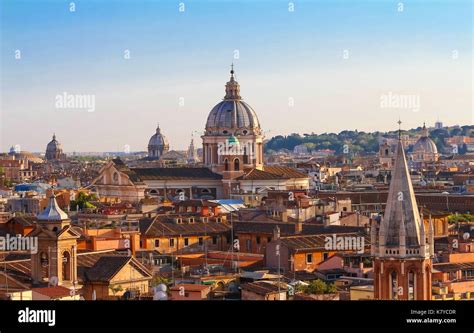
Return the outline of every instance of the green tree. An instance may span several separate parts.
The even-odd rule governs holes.
[[[298,292],[302,292],[306,294],[314,294],[318,295],[323,294],[336,293],[336,287],[334,284],[330,283],[326,283],[319,279],[317,279],[312,281],[306,286],[302,285],[298,285],[296,288],[297,293]]]
[[[151,281],[150,283],[151,287],[155,287],[161,284],[169,285],[171,283],[170,279],[163,277],[159,275],[156,275]]]
[[[116,286],[109,286],[109,288],[115,297],[116,293],[123,291],[123,287],[120,285]]]
[[[76,199],[71,201],[70,204],[70,208],[73,212],[74,211],[79,207],[79,209],[89,208],[93,209],[97,207],[90,202],[92,201],[96,201],[97,199],[95,195],[96,194],[87,194],[83,192],[81,192],[77,195]]]

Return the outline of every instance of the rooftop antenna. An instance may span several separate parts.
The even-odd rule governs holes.
[[[399,126],[398,133],[398,139],[401,140],[401,128],[402,120],[401,122],[400,117],[398,121],[399,122],[397,122]]]

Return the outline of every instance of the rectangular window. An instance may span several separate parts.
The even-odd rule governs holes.
[[[312,264],[313,262],[313,255],[312,253],[308,253],[307,255],[306,253],[306,263],[308,264]]]
[[[259,244],[260,244],[261,240],[259,236],[257,236],[256,239],[256,243]]]
[[[323,255],[323,260],[326,260],[328,258],[329,254],[330,253],[324,252]]]
[[[189,245],[189,238],[184,238],[184,245],[187,246]]]
[[[271,237],[268,237],[267,239],[267,243],[270,243],[271,241]]]
[[[200,246],[204,245],[203,244],[203,238],[201,237],[199,237],[198,240]]]
[[[155,239],[155,247],[159,247],[160,245],[160,243],[159,239]]]
[[[170,239],[169,240],[169,247],[174,247],[175,245],[175,240],[176,239],[172,238]]]
[[[212,243],[213,245],[217,245],[217,236],[213,236],[212,239]]]

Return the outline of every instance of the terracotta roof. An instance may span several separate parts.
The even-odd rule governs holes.
[[[186,222],[186,218],[183,218],[183,223],[179,224],[173,221],[176,216],[166,215],[159,215],[152,219],[147,218],[139,220],[139,228],[142,235],[153,237],[169,236],[190,235],[206,235],[219,234],[227,232],[230,230],[230,226],[224,223],[210,222],[204,223],[197,220],[193,223]]]
[[[280,227],[280,235],[295,235],[295,224],[287,222],[234,222],[233,224],[235,233],[256,233],[272,235],[276,226]],[[364,227],[342,226],[327,226],[316,224],[303,223],[302,228],[301,235],[307,235],[330,234],[336,233],[337,234],[345,233],[364,232]]]
[[[37,288],[33,288],[32,291],[49,297],[52,299],[54,299],[71,296],[71,290],[65,287],[61,286],[55,286],[53,287]]]
[[[10,218],[7,223],[15,223],[20,224],[24,226],[30,226],[35,225],[36,221],[36,217],[32,216],[16,216],[11,218]]]
[[[263,170],[266,172],[273,173],[271,174],[281,175],[285,177],[292,178],[308,178],[310,177],[306,174],[296,169],[290,167],[282,166],[264,166]]]
[[[180,167],[178,168],[136,168],[130,169],[142,180],[183,180],[206,179],[218,180],[222,179],[222,176],[218,174],[213,172],[207,168],[192,168]]]
[[[265,180],[284,179],[290,179],[287,177],[282,176],[284,175],[279,175],[267,172],[257,169],[253,168],[253,169],[244,170],[245,174],[237,178],[239,180]]]
[[[191,199],[189,200],[185,200],[175,203],[175,206],[183,206],[202,207],[215,207],[219,206],[219,204],[207,200],[197,199]]]
[[[143,184],[142,180],[140,178],[134,170],[126,166],[124,162],[120,159],[114,159],[112,160],[116,169],[121,172],[127,175],[134,184]]]
[[[285,237],[281,238],[281,243],[287,247],[293,250],[298,252],[302,252],[316,250],[324,250],[326,244],[325,240],[328,235],[324,235],[300,236],[293,236]],[[345,236],[350,237],[364,237],[364,247],[370,246],[370,240],[369,236],[358,233],[352,233],[350,234],[345,234]]]
[[[99,258],[95,264],[90,269],[86,270],[86,276],[87,280],[92,281],[107,282],[111,280],[123,267],[129,263],[136,269],[142,273],[144,277],[148,277],[151,278],[152,274],[148,270],[148,269],[141,264],[133,257],[116,255],[108,256],[107,255]]]
[[[474,269],[474,262],[466,262],[464,263],[441,263],[433,264],[433,268],[439,271],[444,272],[448,272],[462,270],[470,270]]]
[[[303,178],[308,178],[308,175],[297,170],[293,168],[282,166],[264,166],[262,171],[256,168],[248,169],[244,170],[245,174],[236,179],[243,180],[275,180],[280,179]]]
[[[175,291],[179,291],[183,287],[186,292],[195,292],[199,291],[199,292],[210,288],[210,286],[195,284],[179,284],[170,288],[170,290]]]
[[[259,295],[265,295],[274,293],[278,293],[279,289],[277,284],[276,284],[260,281],[256,282],[248,283],[241,285],[241,289],[250,291]],[[286,286],[282,285],[280,285],[280,292],[284,292],[287,290]]]

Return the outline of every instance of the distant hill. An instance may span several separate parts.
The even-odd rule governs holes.
[[[270,153],[284,149],[293,150],[295,146],[303,144],[307,146],[309,150],[331,149],[336,151],[336,154],[342,154],[344,149],[344,145],[347,145],[350,151],[354,154],[369,154],[378,152],[379,142],[379,137],[386,136],[396,137],[398,131],[382,132],[364,132],[345,130],[339,133],[305,134],[301,135],[296,132],[288,136],[276,136],[267,141],[265,145],[265,152]],[[448,148],[444,143],[444,139],[449,137],[461,135],[474,137],[474,125],[459,126],[445,127],[441,129],[431,129],[429,136],[436,144],[439,151],[443,151]],[[421,134],[422,127],[418,127],[407,131],[402,131],[402,134],[406,134],[413,136]],[[464,154],[467,147],[459,147],[459,153]]]

